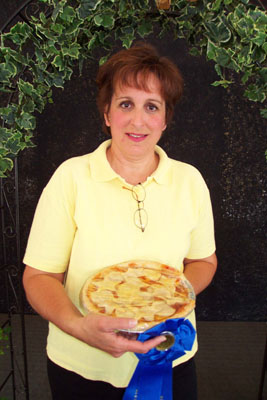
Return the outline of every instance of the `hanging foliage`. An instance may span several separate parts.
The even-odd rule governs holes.
[[[95,51],[100,48],[106,50],[106,55],[100,59],[100,64],[104,62],[112,50],[114,40],[126,48],[130,47],[135,38],[144,38],[156,29],[160,29],[160,37],[169,32],[173,32],[174,39],[183,39],[187,41],[190,53],[195,56],[206,55],[207,60],[212,60],[219,78],[213,85],[227,88],[233,81],[227,77],[227,71],[232,70],[241,75],[241,81],[244,86],[244,95],[250,100],[263,103],[266,99],[267,85],[267,69],[266,62],[267,44],[266,40],[267,20],[266,12],[263,8],[249,4],[249,0],[172,0],[170,9],[158,9],[156,1],[142,0],[38,0],[47,6],[47,12],[40,12],[38,17],[32,16],[28,23],[19,21],[10,31],[1,35],[0,62],[0,89],[9,99],[7,106],[0,109],[1,124],[0,129],[0,176],[4,178],[6,170],[12,170],[14,157],[22,150],[33,145],[31,140],[36,126],[36,112],[42,113],[47,102],[52,102],[52,87],[63,88],[66,81],[70,80],[74,69],[78,66],[82,74],[84,60],[94,59]],[[261,111],[263,117],[267,117],[266,109]]]
[[[8,343],[7,345],[8,337],[8,336],[10,332],[10,328],[4,327],[6,328],[1,328],[0,326],[0,355],[3,355],[6,348],[7,349],[8,347]]]

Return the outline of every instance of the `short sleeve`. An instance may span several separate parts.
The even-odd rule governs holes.
[[[191,232],[190,243],[190,247],[188,252],[185,258],[194,259],[204,258],[212,255],[215,251],[216,247],[215,243],[214,230],[214,222],[211,201],[209,191],[202,177],[201,178],[197,185],[197,190],[195,193],[195,197],[196,199],[195,204],[197,208],[197,220],[196,224],[194,228]]]
[[[68,266],[73,242],[76,230],[76,226],[74,218],[76,189],[74,180],[70,169],[64,162],[56,171],[43,191],[38,203],[35,213],[29,237],[23,262],[30,266],[44,271],[57,273],[64,272]]]

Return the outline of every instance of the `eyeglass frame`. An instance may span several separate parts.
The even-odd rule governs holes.
[[[132,186],[132,188],[130,188],[123,186],[123,188],[131,191],[133,197],[137,202],[138,207],[134,214],[134,222],[137,228],[138,227],[143,232],[144,232],[148,222],[148,217],[147,212],[144,207],[144,201],[146,197],[146,193],[145,188],[142,184],[143,183],[139,183],[137,184]],[[144,197],[142,200],[139,200],[138,193],[134,189],[138,187],[140,187],[143,189]],[[145,224],[144,224],[142,219],[141,212],[143,212],[144,213],[146,217],[145,220]],[[136,221],[136,217],[135,217],[138,212],[139,222],[138,224]],[[142,206],[139,205],[143,204],[142,205]]]

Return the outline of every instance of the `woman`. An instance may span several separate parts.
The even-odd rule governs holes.
[[[47,347],[48,361],[48,372],[53,399],[121,399],[137,364],[137,359],[133,353],[145,353],[160,343],[165,338],[157,337],[144,343],[116,335],[116,330],[134,328],[136,320],[128,318],[115,318],[90,314],[85,317],[80,306],[79,295],[82,285],[89,275],[106,266],[133,259],[155,260],[180,269],[192,284],[197,294],[206,288],[211,281],[216,269],[216,261],[212,214],[208,190],[198,171],[190,165],[169,159],[164,151],[156,145],[171,119],[175,104],[181,96],[183,83],[180,73],[175,65],[165,57],[159,57],[155,49],[148,45],[138,45],[113,55],[100,69],[97,78],[98,90],[98,106],[106,131],[111,135],[111,139],[103,143],[92,153],[66,161],[57,170],[44,190],[37,207],[24,260],[26,266],[23,279],[28,300],[34,309],[50,322]],[[196,378],[192,359],[197,349],[196,341],[192,350],[174,362],[173,375],[173,385],[174,399],[196,399]],[[139,204],[133,192],[144,196],[144,211],[134,220]],[[194,312],[188,318],[195,324]]]

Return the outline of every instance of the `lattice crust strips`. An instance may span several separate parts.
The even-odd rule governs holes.
[[[192,287],[183,274],[177,270],[169,266],[152,261],[138,260],[133,260],[104,268],[92,276],[87,279],[81,291],[81,303],[85,311],[105,315],[116,317],[136,318],[139,324],[133,329],[140,332],[150,328],[169,318],[177,318],[184,317],[190,313],[195,305],[195,295]]]

